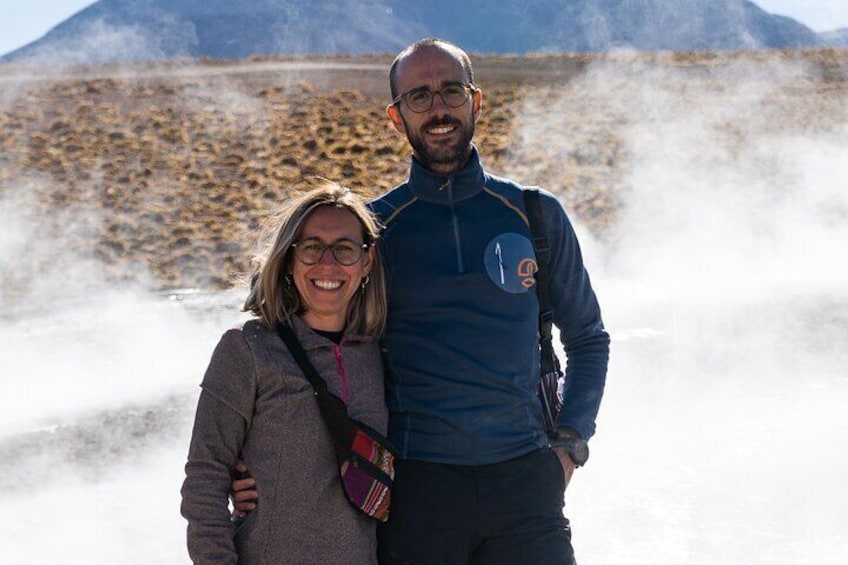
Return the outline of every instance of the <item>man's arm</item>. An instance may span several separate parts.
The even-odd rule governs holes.
[[[596,419],[604,389],[609,355],[609,336],[604,327],[598,302],[584,265],[580,247],[572,226],[564,210],[555,197],[546,191],[540,191],[540,195],[551,249],[550,274],[550,296],[554,324],[558,327],[567,358],[563,394],[563,407],[558,423],[559,430],[570,429],[583,439],[588,440],[594,433]]]

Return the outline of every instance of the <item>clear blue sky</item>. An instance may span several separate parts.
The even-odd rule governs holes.
[[[14,49],[41,37],[54,26],[94,2],[93,0],[0,0],[0,54],[4,54]],[[822,31],[848,27],[848,0],[754,0],[755,3],[768,12],[790,16],[817,31]]]

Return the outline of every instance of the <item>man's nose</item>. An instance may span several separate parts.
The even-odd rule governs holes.
[[[433,97],[430,110],[432,111],[446,113],[444,112],[449,112],[451,108],[445,102],[441,91],[438,91],[433,94]]]

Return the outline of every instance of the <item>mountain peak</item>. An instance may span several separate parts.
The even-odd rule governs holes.
[[[240,59],[255,55],[351,54],[396,52],[419,37],[438,36],[455,42],[471,52],[485,53],[574,52],[605,52],[618,49],[683,51],[752,48],[786,48],[823,46],[830,42],[791,18],[769,14],[748,0],[468,0],[462,3],[446,0],[411,3],[399,0],[186,0],[176,3],[165,0],[100,0],[53,28],[46,36],[1,58],[5,61],[33,60],[72,63],[93,63],[202,57],[217,59]]]

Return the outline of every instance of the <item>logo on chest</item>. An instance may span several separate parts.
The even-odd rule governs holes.
[[[508,293],[517,294],[527,292],[535,283],[534,274],[538,269],[531,241],[524,236],[514,233],[505,233],[497,236],[490,241],[484,253],[484,264],[490,280],[499,288]]]

